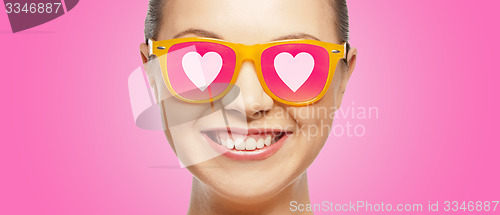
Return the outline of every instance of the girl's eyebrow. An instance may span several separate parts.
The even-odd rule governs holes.
[[[321,41],[318,37],[308,34],[304,33],[295,33],[297,34],[292,34],[284,36],[279,37],[273,40],[274,41],[281,40],[298,39],[310,39],[314,40]]]
[[[219,39],[223,40],[223,37],[213,32],[207,31],[208,30],[196,29],[192,28],[187,30],[186,30],[179,33],[175,35],[173,39],[179,38],[185,35],[189,34],[193,34],[200,37]],[[292,39],[310,39],[314,40],[321,41],[318,37],[308,34],[304,33],[294,33],[296,34],[291,34],[279,37],[271,41],[285,40]]]
[[[188,34],[192,34],[196,35],[200,37],[211,38],[216,39],[220,39],[222,40],[223,38],[217,34],[209,31],[199,29],[195,29],[191,28],[191,29],[186,30],[179,33],[175,35],[173,39],[175,39],[183,36]]]

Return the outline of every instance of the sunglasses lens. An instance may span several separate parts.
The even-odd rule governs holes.
[[[222,44],[207,42],[188,42],[176,44],[169,48],[166,61],[166,71],[168,78],[168,83],[173,91],[179,96],[184,99],[194,101],[209,100],[221,95],[229,86],[234,74],[236,56],[234,51],[230,48]]]
[[[271,47],[267,49],[262,53],[261,60],[262,71],[264,80],[270,91],[276,96],[283,100],[293,102],[305,102],[310,101],[316,98],[320,95],[328,81],[329,68],[330,64],[329,53],[325,48],[319,46],[307,44],[284,44]]]

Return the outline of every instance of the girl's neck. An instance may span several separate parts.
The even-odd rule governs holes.
[[[207,215],[218,214],[216,215],[229,214],[260,214],[264,215],[279,214],[287,214],[291,212],[290,202],[295,201],[301,204],[306,204],[310,203],[307,178],[307,172],[305,172],[282,191],[266,201],[253,204],[238,204],[215,192],[197,179],[193,177],[191,197],[188,213],[188,215],[198,215],[200,214]]]

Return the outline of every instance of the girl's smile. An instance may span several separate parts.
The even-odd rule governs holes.
[[[260,160],[268,158],[278,151],[286,142],[289,136],[293,135],[293,131],[289,131],[278,129],[268,129],[264,128],[256,129],[249,129],[223,128],[221,129],[211,129],[202,131],[201,133],[208,143],[218,151],[227,157],[236,160]]]

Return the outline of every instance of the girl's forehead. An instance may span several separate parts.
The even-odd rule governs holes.
[[[159,39],[170,39],[181,32],[191,29],[199,29],[209,31],[221,36],[226,40],[232,40],[244,43],[253,43],[264,42],[287,35],[294,34],[306,34],[314,36],[326,41],[335,39],[335,29],[333,19],[332,11],[326,0],[254,0],[250,1],[236,0],[170,0],[165,7],[162,25],[160,29]]]

